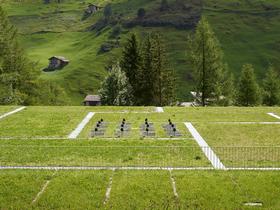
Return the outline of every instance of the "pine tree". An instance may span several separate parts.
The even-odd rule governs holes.
[[[156,33],[147,34],[142,44],[142,67],[140,70],[140,76],[141,86],[140,84],[142,94],[141,99],[141,105],[155,105],[160,106],[173,104],[175,95],[175,76],[174,71],[170,68],[166,54],[165,47],[161,38],[160,34]]]
[[[255,75],[253,66],[250,64],[246,64],[242,66],[242,71],[239,83],[238,97],[237,100],[238,104],[242,106],[252,106],[259,105],[261,101],[261,93],[258,83],[257,83]]]
[[[222,91],[222,87],[223,73],[225,73],[223,61],[223,54],[219,43],[214,33],[206,19],[202,18],[197,26],[195,34],[193,38],[189,37],[189,46],[188,44],[189,52],[189,57],[191,65],[193,69],[196,88],[197,94],[201,96],[201,101],[203,107],[207,104],[207,99],[214,99],[218,100],[221,96]]]
[[[154,85],[155,79],[155,75],[153,69],[153,63],[152,65],[153,60],[154,44],[153,46],[151,34],[147,34],[145,37],[144,41],[142,43],[141,54],[142,60],[142,64],[139,73],[140,88],[139,93],[139,105],[146,105],[146,106],[150,105],[154,105],[154,89],[155,89]]]
[[[17,32],[15,28],[11,25],[9,21],[1,7],[0,8],[0,71],[0,76],[2,87],[9,91],[4,95],[0,96],[1,103],[16,104],[22,104],[26,105],[31,104],[35,101],[33,94],[36,90],[38,86],[36,81],[40,73],[34,69],[34,64],[29,61],[26,57],[23,51],[18,44],[17,39]]]
[[[153,93],[154,105],[162,106],[165,105],[169,105],[173,102],[174,96],[174,85],[175,77],[174,72],[170,67],[167,60],[166,52],[164,44],[160,34],[156,33],[155,33],[151,35],[153,48],[152,46],[151,50],[152,54],[152,60],[151,58],[152,63],[151,65],[152,67],[151,71],[154,79],[153,80],[154,82],[153,87],[154,85]]]
[[[141,56],[139,50],[139,45],[135,34],[131,34],[130,38],[128,39],[126,44],[125,44],[122,56],[120,63],[121,69],[125,72],[126,76],[128,79],[128,81],[132,87],[133,90],[134,102],[135,105],[140,105],[141,91],[142,91],[140,87],[140,76],[141,60]]]
[[[269,67],[264,80],[263,79],[264,95],[264,104],[270,106],[280,105],[280,81],[279,76],[273,67]]]
[[[107,78],[106,78],[102,84],[102,88],[99,91],[100,97],[101,95],[102,104],[107,105],[123,106],[124,105],[132,105],[132,87],[131,87],[125,74],[121,69],[122,68],[118,65],[120,64],[117,64],[113,65],[110,73]]]

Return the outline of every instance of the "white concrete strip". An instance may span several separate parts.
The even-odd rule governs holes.
[[[263,204],[259,202],[251,202],[247,203],[244,203],[245,206],[263,206]]]
[[[113,169],[113,173],[110,178],[109,181],[109,182],[106,192],[104,202],[103,204],[105,205],[108,201],[109,200],[112,187],[114,173],[115,169]]]
[[[176,183],[174,178],[172,174],[172,170],[169,170],[171,185],[172,183],[173,192],[175,197],[178,198],[179,196],[177,192]]]
[[[280,116],[277,115],[273,113],[266,113],[269,115],[280,120]]]
[[[164,111],[163,107],[156,107],[156,112],[161,113],[165,112]]]
[[[62,170],[151,170],[149,171],[157,170],[161,170],[165,171],[172,170],[182,171],[187,170],[193,171],[194,170],[214,170],[214,168],[212,167],[143,167],[139,166],[131,167],[121,167],[117,166],[115,167],[111,167],[103,166],[97,167],[83,166],[85,167],[79,166],[53,166],[0,166],[0,170],[57,170],[55,171]]]
[[[226,168],[214,152],[209,146],[206,142],[201,136],[199,133],[194,127],[191,123],[185,123],[185,124],[189,131],[195,139],[198,144],[201,148],[203,152],[211,163],[215,169],[221,169],[225,170]]]
[[[76,139],[80,133],[88,123],[95,114],[96,113],[90,112],[89,112],[85,118],[83,120],[77,127],[68,137],[70,139]]]
[[[33,204],[37,202],[41,196],[46,190],[46,189],[49,184],[51,180],[47,180],[47,181],[43,186],[41,190],[36,196],[33,200],[32,203]],[[54,172],[51,177],[52,178],[55,174],[57,172]]]
[[[2,119],[8,116],[16,113],[21,111],[25,109],[27,107],[21,107],[19,108],[14,110],[10,112],[4,114],[0,116],[0,119]]]

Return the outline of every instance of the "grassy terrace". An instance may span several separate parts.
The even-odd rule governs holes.
[[[280,187],[279,172],[235,172],[197,171],[173,171],[172,173],[176,183],[178,198],[174,196],[168,171],[115,171],[114,176],[112,171],[81,171],[55,172],[51,171],[47,172],[39,171],[11,171],[0,171],[0,176],[1,180],[0,185],[0,208],[3,209],[70,209],[85,209],[89,207],[103,209],[199,209],[278,209],[279,205]],[[113,182],[110,197],[106,204],[104,204],[106,188],[108,188],[109,178],[113,175]],[[32,203],[37,194],[48,180],[50,181],[48,186],[44,192],[36,202]],[[251,202],[261,202],[264,207],[247,207],[243,204]]]
[[[49,136],[64,137],[68,135],[77,125],[81,120],[81,116],[85,116],[87,112],[86,108],[82,107],[29,107],[24,110],[20,112],[10,116],[0,121],[0,137],[40,137]]]
[[[128,140],[116,141],[105,141],[101,140],[91,141],[73,141],[69,142],[69,140],[64,141],[58,140],[44,141],[0,140],[0,147],[1,151],[0,160],[0,165],[5,166],[161,166],[166,167],[170,166],[175,167],[195,167],[204,166],[209,167],[211,166],[204,156],[199,148],[194,141],[155,141],[151,140],[139,141]]]
[[[191,122],[200,127],[212,127],[216,130],[216,125],[209,125],[206,123],[219,122],[277,122],[279,120],[266,114],[270,112],[280,113],[280,108],[273,108],[203,108],[176,108],[166,107],[164,113],[146,113],[155,111],[155,107],[98,107],[94,108],[80,107],[27,107],[27,109],[0,121],[0,137],[10,137],[14,138],[21,137],[33,138],[40,137],[67,137],[71,131],[73,131],[86,115],[90,111],[97,112],[95,116],[79,136],[81,138],[88,138],[91,130],[96,122],[102,118],[110,124],[105,134],[105,137],[113,137],[118,124],[124,117],[131,123],[133,129],[128,138],[140,139],[139,128],[146,118],[155,124],[156,132],[156,137],[167,137],[161,127],[170,118],[177,126],[184,138],[190,138],[190,134],[186,130],[183,122]],[[15,107],[0,107],[0,113],[11,110]],[[118,112],[113,114],[112,112]],[[234,125],[234,127],[239,127]],[[272,128],[272,126],[267,126]]]
[[[166,107],[164,111],[171,115],[175,115],[177,120],[186,121],[199,124],[209,123],[216,122],[274,122],[280,121],[266,114],[270,112],[280,113],[280,107],[254,107],[250,108],[238,107],[219,107],[197,108],[180,108]]]
[[[211,146],[215,147],[215,146],[219,147],[234,146],[280,146],[280,125],[267,125],[251,124],[247,125],[239,124],[235,125],[231,124],[209,124],[205,125],[201,124],[196,126],[200,133],[207,141]]]
[[[130,108],[128,107],[117,108],[109,107],[104,108],[102,107],[98,108],[76,107],[27,107],[25,110],[0,121],[0,137],[30,137],[34,138],[39,137],[67,137],[70,132],[75,129],[78,124],[79,124],[89,111],[99,112],[110,111],[118,111],[122,112],[137,111],[150,111],[155,108],[149,107]],[[0,112],[3,108],[3,112],[7,111],[12,110],[12,107],[1,107]]]
[[[167,166],[179,167],[209,166],[208,162],[195,141],[185,127],[184,122],[191,122],[210,146],[217,154],[226,166],[239,167],[243,166],[252,167],[280,167],[280,128],[279,124],[240,124],[236,122],[279,122],[279,120],[266,114],[270,112],[279,113],[280,109],[272,107],[246,108],[231,107],[227,108],[184,108],[168,107],[164,108],[165,113],[155,113],[155,107],[28,107],[24,110],[0,120],[0,143],[1,153],[0,160],[2,165],[34,166],[38,165],[47,166]],[[66,138],[90,111],[96,113],[74,142],[65,139],[55,140],[55,138]],[[170,117],[182,135],[180,140],[171,140],[162,127]],[[140,132],[140,127],[146,117],[155,125],[156,138],[143,138]],[[90,138],[90,134],[96,123],[101,117],[109,124],[102,138]],[[122,138],[117,138],[115,133],[124,117],[131,125],[131,130],[128,135]],[[16,107],[0,107],[3,112],[11,110]],[[54,140],[43,139],[51,136]],[[4,141],[5,137],[11,138]],[[159,138],[165,140],[160,142]],[[42,138],[39,142],[38,138]]]

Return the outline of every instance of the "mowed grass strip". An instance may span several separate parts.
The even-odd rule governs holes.
[[[113,172],[109,171],[59,171],[52,180],[49,185],[47,189],[41,197],[33,206],[36,209],[76,209],[74,210],[82,209],[98,209],[102,208],[106,190],[110,175]]]
[[[176,209],[177,204],[173,192],[168,171],[116,171],[113,180],[110,198],[105,207],[105,209]]]
[[[181,121],[194,122],[200,123],[201,122],[205,123],[205,122],[209,123],[214,122],[275,122],[280,121],[266,114],[269,112],[273,112],[280,113],[280,108],[278,107],[234,107],[194,107],[196,108],[190,107],[191,108],[166,107],[165,112],[169,114],[174,116],[177,120]]]
[[[195,126],[202,136],[207,142],[210,146],[215,147],[232,147],[230,146],[238,147],[249,146],[247,147],[262,146],[269,146],[273,147],[276,146],[280,146],[280,125],[274,124],[276,125],[270,125],[248,124],[249,125],[236,124],[232,125],[228,124],[211,124],[213,125],[205,124],[196,124]]]
[[[33,137],[66,137],[70,132],[76,128],[76,127],[82,120],[88,112],[85,107],[28,107],[24,110],[20,112],[10,116],[0,121],[0,137]]]
[[[280,197],[280,185],[279,172],[268,172],[230,171],[226,172],[216,171],[174,171],[173,175],[176,181],[180,204],[181,209],[255,209],[256,207],[245,206],[245,203],[262,203],[263,207],[259,207],[256,209],[278,209],[280,205],[279,195]]]
[[[112,138],[117,137],[116,132],[120,130],[120,126],[123,119],[125,119],[127,123],[130,123],[131,129],[125,136],[125,138],[142,139],[143,136],[139,126],[144,125],[146,117],[149,123],[153,123],[155,131],[155,138],[168,138],[170,137],[165,131],[162,126],[168,124],[168,120],[171,119],[174,124],[175,124],[177,129],[181,134],[180,138],[192,138],[191,134],[187,130],[183,124],[184,120],[179,120],[171,114],[167,113],[109,113],[96,113],[94,117],[92,118],[90,122],[82,132],[79,137],[82,138],[91,138],[91,131],[95,129],[96,124],[100,119],[104,120],[108,127],[106,129],[103,137],[108,138]]]
[[[49,180],[53,172],[49,171],[37,171],[13,170],[0,170],[0,209],[31,209],[31,204],[33,200],[41,189],[47,180]]]
[[[119,167],[128,166],[173,167],[209,167],[210,164],[194,141],[134,141],[130,140],[116,141],[106,141],[102,140],[88,141],[76,140],[78,141],[57,141],[53,140],[49,141],[24,141],[23,145],[21,140],[2,140],[0,143],[1,154],[0,155],[0,165],[3,166],[121,166]]]

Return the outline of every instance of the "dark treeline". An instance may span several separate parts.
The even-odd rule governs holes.
[[[35,63],[31,62],[27,57],[17,41],[17,31],[14,26],[12,26],[2,8],[0,6],[0,104],[7,105],[11,104],[34,105],[58,105],[66,102],[61,98],[65,99],[64,91],[60,87],[53,83],[44,81],[39,79],[40,71],[36,67]]]
[[[135,34],[131,35],[124,47],[122,56],[120,60],[120,64],[114,65],[109,75],[102,84],[102,88],[100,91],[102,102],[106,105],[136,105],[141,106],[158,105],[156,106],[171,105],[175,100],[175,75],[173,70],[169,65],[163,41],[160,35],[156,33],[146,34],[146,36],[140,43]],[[120,100],[120,97],[126,98],[130,100]],[[113,82],[117,85],[112,85]],[[118,83],[122,85],[119,87]],[[122,82],[118,81],[122,79]]]

